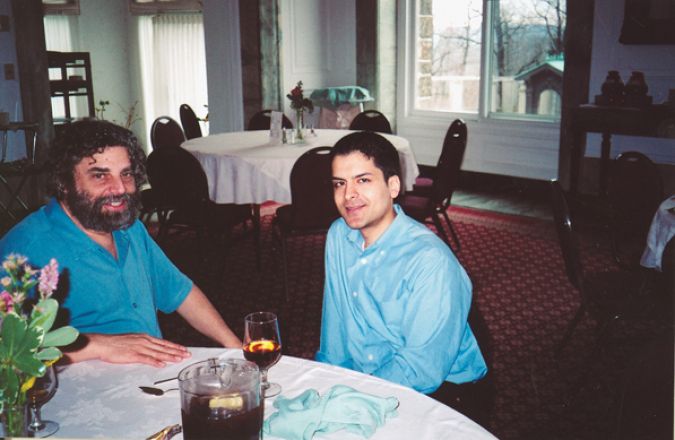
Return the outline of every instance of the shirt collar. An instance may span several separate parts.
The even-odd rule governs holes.
[[[55,230],[59,231],[65,235],[70,235],[76,238],[83,246],[80,253],[84,253],[91,248],[102,248],[99,244],[86,235],[84,231],[74,223],[72,219],[67,214],[57,199],[52,197],[45,207],[45,213],[50,220]],[[129,246],[129,239],[127,229],[122,230],[117,230],[113,231],[113,237],[117,247],[118,259],[121,263],[125,260]],[[77,252],[78,248],[73,250]]]

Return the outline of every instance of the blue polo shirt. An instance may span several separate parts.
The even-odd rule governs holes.
[[[0,255],[3,259],[12,252],[25,255],[34,267],[43,267],[52,257],[58,261],[60,277],[56,297],[69,318],[69,323],[83,333],[146,333],[156,337],[161,337],[157,316],[157,310],[167,313],[175,311],[185,299],[192,287],[192,281],[177,269],[149,235],[143,224],[136,220],[128,229],[114,231],[113,235],[118,251],[117,260],[108,251],[88,237],[68,216],[54,198],[47,204],[15,226],[0,241]]]

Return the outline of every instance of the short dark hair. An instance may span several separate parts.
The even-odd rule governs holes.
[[[106,147],[121,146],[127,149],[137,190],[146,181],[145,162],[146,156],[136,136],[129,130],[107,121],[92,119],[88,119],[62,125],[57,128],[57,136],[49,152],[49,167],[51,172],[48,191],[60,200],[64,200],[66,190],[74,188],[74,168],[82,159],[103,152]]]
[[[400,161],[398,152],[391,142],[381,135],[370,131],[361,131],[349,134],[340,139],[331,150],[331,160],[338,156],[347,155],[353,152],[359,152],[368,158],[372,158],[376,167],[382,171],[386,182],[392,176],[396,176],[401,177]]]

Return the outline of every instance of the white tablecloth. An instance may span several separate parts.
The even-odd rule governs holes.
[[[118,438],[145,438],[167,426],[181,422],[179,391],[171,391],[160,397],[144,394],[138,389],[138,385],[151,385],[156,380],[175,376],[185,365],[211,357],[243,357],[241,351],[212,348],[193,348],[191,360],[161,369],[139,365],[115,365],[93,360],[58,368],[59,386],[56,395],[43,407],[43,419],[57,421],[61,427],[54,437],[87,438],[97,437]],[[466,440],[495,439],[490,433],[460,413],[424,395],[407,388],[370,376],[333,366],[292,357],[284,356],[269,372],[269,380],[281,384],[283,396],[294,397],[312,387],[322,394],[334,385],[341,384],[350,386],[359,391],[384,397],[393,396],[399,399],[398,415],[376,431],[370,440],[438,440],[443,439]],[[341,430],[330,435],[316,435],[315,439],[357,440],[362,438]],[[271,399],[266,399],[265,418],[274,412]],[[157,385],[165,389],[177,387],[177,380]]]
[[[666,245],[675,235],[675,194],[661,203],[654,217],[648,234],[646,247],[641,259],[641,266],[649,268],[655,268],[660,271],[662,267],[662,255]]]
[[[189,140],[183,143],[182,147],[194,154],[207,174],[210,198],[217,203],[258,204],[271,200],[281,203],[291,203],[290,182],[290,174],[295,161],[305,152],[317,146],[332,146],[342,137],[352,132],[348,130],[338,130],[321,129],[315,130],[316,136],[307,133],[305,144],[271,144],[268,130],[222,133]],[[414,155],[407,140],[397,135],[384,135],[397,148],[401,161],[402,179],[406,189],[411,190],[419,171]]]

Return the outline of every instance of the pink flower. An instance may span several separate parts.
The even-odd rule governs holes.
[[[41,269],[39,277],[39,283],[38,290],[40,291],[42,299],[48,298],[53,292],[56,288],[58,283],[59,276],[58,269],[58,264],[56,260],[52,258],[48,264]]]
[[[13,305],[13,298],[11,294],[6,291],[3,290],[0,294],[0,312],[6,312],[10,310]]]

